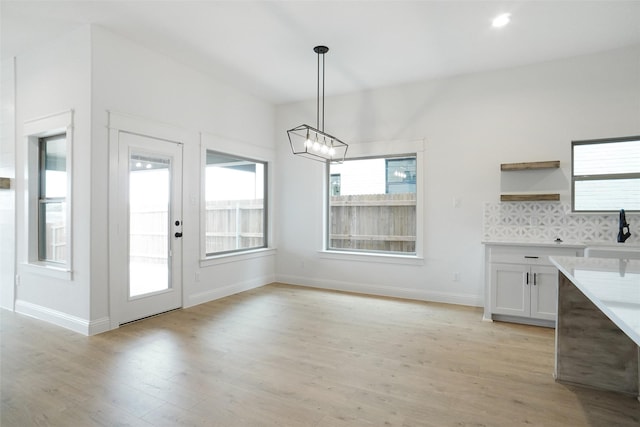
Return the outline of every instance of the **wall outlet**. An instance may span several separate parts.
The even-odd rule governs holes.
[[[461,199],[458,197],[453,197],[453,208],[460,208],[461,206]]]
[[[199,282],[200,280],[200,273],[201,272],[197,271],[195,273],[195,282]]]
[[[453,275],[453,281],[455,282],[459,282],[460,278],[460,273],[458,272],[454,272]]]
[[[15,285],[18,286],[19,286],[21,282],[21,278],[19,274],[15,275]]]

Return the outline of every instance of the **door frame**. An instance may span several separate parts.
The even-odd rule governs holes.
[[[117,201],[122,197],[119,193],[122,185],[119,172],[119,156],[120,134],[123,132],[167,141],[184,145],[186,135],[184,130],[171,125],[119,112],[107,111],[108,117],[108,125],[109,154],[108,229],[109,259],[108,263],[109,279],[109,311],[110,329],[117,329],[120,325],[122,313],[121,306],[121,287],[115,281],[114,269],[122,267],[118,260],[122,256],[119,252],[120,242],[119,220],[123,214],[123,208]],[[181,292],[180,296],[181,306],[184,306],[184,286],[181,286]],[[180,202],[180,208],[184,216],[184,193]],[[184,268],[182,264],[180,281],[184,283]],[[183,264],[181,257],[179,262]]]

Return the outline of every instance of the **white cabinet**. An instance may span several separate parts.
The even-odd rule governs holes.
[[[556,299],[557,279],[557,271],[554,267],[542,266],[532,266],[525,264],[513,264],[491,263],[491,299],[492,313],[515,316],[530,317],[537,319],[555,320],[555,316],[557,305]]]
[[[547,326],[554,326],[556,317],[557,305],[558,272],[548,259],[551,255],[574,256],[582,256],[582,248],[577,246],[527,246],[488,244],[486,247],[485,264],[485,319],[503,320]]]

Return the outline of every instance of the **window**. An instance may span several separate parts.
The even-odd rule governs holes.
[[[329,176],[328,227],[327,248],[331,250],[390,253],[395,254],[416,255],[417,201],[416,197],[417,157],[413,155],[371,157],[346,160],[341,164],[329,164],[328,178]]]
[[[38,207],[37,211],[38,217],[38,260],[43,261],[65,264],[67,251],[66,244],[67,240],[66,236],[67,232],[66,227],[67,192],[68,184],[67,179],[66,134],[39,138],[39,166]]]
[[[18,262],[41,274],[65,280],[72,280],[72,266],[73,262],[72,239],[73,228],[71,220],[73,189],[72,183],[73,165],[72,157],[73,135],[73,109],[63,112],[25,121],[23,127],[25,138],[25,154],[26,218],[19,226],[19,235],[25,238],[26,252],[20,251]]]
[[[330,177],[330,190],[331,196],[338,196],[340,195],[341,175],[337,173],[335,174],[331,174]]]
[[[205,209],[205,241],[206,255],[210,256],[267,247],[266,229],[267,219],[266,199],[267,177],[267,163],[247,159],[210,150],[206,150],[204,185]]]
[[[572,142],[572,191],[573,211],[580,212],[617,211],[621,209],[628,211],[640,211],[640,136],[635,137],[615,138]]]

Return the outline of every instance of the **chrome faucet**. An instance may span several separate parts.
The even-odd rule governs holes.
[[[626,217],[624,209],[620,209],[619,224],[619,232],[617,238],[617,242],[622,243],[624,243],[631,235],[630,231],[629,230],[629,225],[626,221]]]

